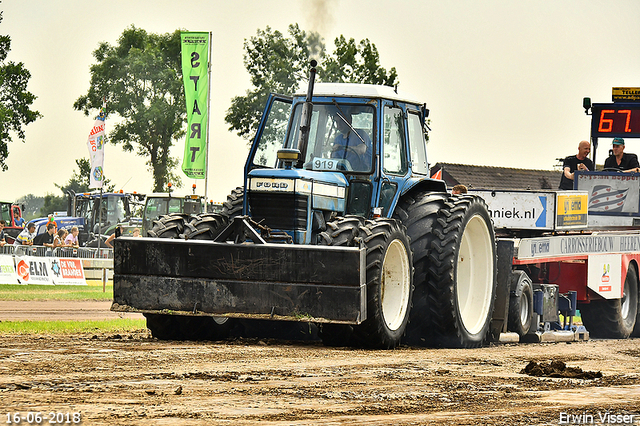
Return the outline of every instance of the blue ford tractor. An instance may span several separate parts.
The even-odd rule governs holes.
[[[425,133],[428,110],[425,105],[389,87],[359,84],[315,84],[312,68],[308,90],[293,97],[270,95],[245,166],[244,186],[231,191],[221,213],[181,214],[165,216],[152,231],[156,238],[120,238],[115,245],[113,310],[143,312],[153,336],[163,339],[223,339],[238,322],[267,324],[270,330],[293,322],[314,324],[325,344],[385,348],[394,348],[400,343],[452,347],[475,347],[481,345],[490,331],[497,284],[497,251],[493,226],[484,201],[475,195],[449,195],[443,182],[429,178]]]

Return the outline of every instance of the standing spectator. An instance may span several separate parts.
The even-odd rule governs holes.
[[[578,148],[578,154],[566,157],[563,163],[563,171],[560,184],[558,189],[565,190],[573,190],[574,186],[574,171],[594,171],[594,166],[592,160],[587,157],[590,152],[590,143],[587,141],[580,141]]]
[[[3,230],[5,226],[5,222],[4,220],[0,220],[0,247],[4,246],[6,244],[5,235],[4,231]]]
[[[134,228],[132,232],[132,236],[135,237],[141,237],[140,233],[140,229],[138,228]]]
[[[79,247],[79,243],[78,238],[79,230],[77,226],[72,226],[71,231],[64,241],[66,246],[78,248]]]
[[[22,227],[24,227],[25,222],[24,218],[20,215],[20,211],[18,208],[14,208],[13,213],[14,211],[14,220],[15,226]]]
[[[54,237],[54,241],[53,242],[54,248],[61,247],[66,247],[65,240],[66,236],[70,233],[65,229],[60,229]]]
[[[624,153],[625,145],[624,139],[620,138],[613,138],[612,145],[613,154],[604,161],[604,169],[615,170],[626,172],[633,172],[637,173],[640,172],[640,164],[637,155],[632,153]]]
[[[47,225],[47,230],[46,232],[35,237],[33,241],[34,245],[47,247],[48,249],[46,253],[47,255],[51,255],[52,250],[54,247],[53,241],[56,228],[54,223],[49,222]]]
[[[105,242],[105,243],[109,248],[113,248],[113,247],[112,243],[114,239],[120,237],[122,234],[123,230],[123,226],[120,224],[118,224],[114,232]]]
[[[17,237],[14,242],[14,246],[27,245],[33,245],[33,240],[36,236],[35,231],[36,227],[34,223],[30,222]]]

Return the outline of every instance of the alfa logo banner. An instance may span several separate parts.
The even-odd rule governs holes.
[[[53,285],[52,275],[49,269],[49,263],[47,259],[42,257],[24,256],[20,257],[15,255],[16,272],[18,276],[18,279],[21,284]]]
[[[206,168],[206,146],[208,127],[208,107],[209,83],[208,79],[209,57],[209,32],[181,32],[182,69],[186,103],[188,123],[182,169],[186,176],[196,179],[204,179]]]
[[[105,111],[103,107],[96,118],[92,129],[88,138],[87,145],[89,150],[91,167],[90,180],[89,188],[102,188],[104,180],[103,166],[104,160],[105,127]]]

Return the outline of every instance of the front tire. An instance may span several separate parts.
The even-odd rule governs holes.
[[[386,349],[395,348],[400,342],[407,325],[413,288],[413,262],[410,241],[402,224],[392,219],[367,220],[363,222],[361,218],[347,217],[328,224],[328,230],[320,234],[321,241],[328,245],[338,245],[353,246],[362,242],[366,248],[367,319],[357,326],[350,326],[327,324],[322,326],[321,335],[324,343],[330,346],[343,346],[347,344],[354,344],[365,347]]]
[[[622,299],[602,300],[595,300],[588,304],[582,305],[580,310],[583,323],[592,337],[602,338],[623,339],[627,338],[640,330],[636,323],[638,314],[638,280],[637,269],[634,263],[629,263],[624,284],[623,295]]]

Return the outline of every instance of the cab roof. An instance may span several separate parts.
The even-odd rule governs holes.
[[[401,92],[397,92],[393,87],[379,85],[352,83],[315,83],[313,93],[314,96],[326,96],[366,98],[386,99],[418,105],[424,104],[411,96]],[[307,85],[303,85],[296,92],[294,96],[306,96]]]

